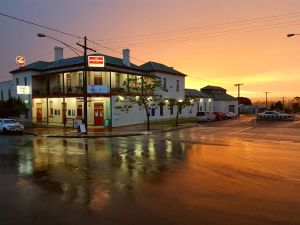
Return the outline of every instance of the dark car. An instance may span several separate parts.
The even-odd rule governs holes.
[[[213,113],[215,116],[216,120],[222,120],[226,119],[225,113],[221,112],[213,112]]]

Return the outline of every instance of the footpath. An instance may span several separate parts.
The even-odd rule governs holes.
[[[76,128],[54,127],[41,127],[25,128],[23,133],[29,135],[44,137],[55,138],[93,138],[108,137],[106,138],[115,137],[124,137],[133,136],[148,135],[152,134],[168,132],[198,126],[198,124],[196,123],[185,124],[176,126],[162,124],[156,123],[152,123],[150,126],[150,131],[147,130],[147,124],[132,125],[113,128],[88,128],[88,132],[84,133],[78,132]]]

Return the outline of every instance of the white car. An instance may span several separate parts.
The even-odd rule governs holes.
[[[227,119],[232,119],[237,118],[237,114],[236,114],[232,112],[228,112],[230,113],[225,113],[226,120]]]
[[[291,116],[290,115],[281,113],[277,111],[264,111],[266,112],[258,113],[257,116],[257,120],[292,120],[295,118]]]
[[[214,112],[197,112],[196,117],[197,121],[200,122],[205,122],[214,121],[216,118],[214,114],[212,113]]]
[[[24,129],[24,126],[15,120],[13,119],[0,119],[0,132],[13,132],[22,133]]]

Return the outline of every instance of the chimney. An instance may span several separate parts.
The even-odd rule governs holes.
[[[129,67],[130,67],[130,50],[128,49],[123,49],[123,64],[124,64]]]
[[[55,61],[63,59],[63,48],[59,47],[55,47],[54,49],[55,55],[55,60],[54,58]]]

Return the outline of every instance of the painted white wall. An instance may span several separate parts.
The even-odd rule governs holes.
[[[3,100],[5,101],[9,99],[9,91],[10,89],[11,97],[15,97],[13,95],[13,84],[11,79],[10,81],[8,81],[0,82],[0,100]],[[2,98],[3,95],[3,99]]]
[[[236,101],[214,101],[213,107],[214,109],[213,111],[217,112],[221,112],[228,113],[229,111],[229,107],[230,105],[234,105],[234,110],[235,112],[233,113],[237,113],[238,107],[238,102]]]
[[[27,120],[30,122],[36,122],[36,103],[42,103],[42,110],[43,118],[46,118],[47,114],[47,99],[36,99],[32,100],[32,84],[34,89],[45,88],[45,82],[40,83],[34,79],[32,81],[32,76],[39,74],[38,72],[29,71],[18,73],[13,75],[12,86],[12,96],[20,97],[23,100],[28,102],[30,111]],[[123,112],[115,108],[116,104],[115,100],[116,96],[112,96],[112,118],[110,118],[110,98],[91,98],[88,104],[88,123],[93,126],[94,122],[94,102],[103,102],[105,110],[105,119],[112,119],[112,126],[119,126],[142,123],[146,122],[147,118],[144,109],[140,110],[138,106],[136,106],[129,111],[129,113]],[[185,98],[185,77],[162,73],[156,73],[161,79],[166,78],[167,84],[167,91],[162,90],[158,90],[158,93],[162,95],[163,98],[173,98],[177,100]],[[50,115],[50,101],[52,101],[53,108],[57,113],[49,117],[49,123],[62,123],[62,106],[63,98],[52,98],[48,100],[48,115]],[[160,107],[153,108],[150,112],[150,120],[153,121],[158,121],[166,119],[175,118],[177,110],[175,106],[173,109],[173,115],[171,115],[169,106],[165,105],[163,108],[163,116],[160,115]],[[76,118],[76,98],[65,98],[65,102],[67,103],[67,118]],[[16,90],[16,79],[19,78],[19,85],[24,85],[24,78],[27,77],[27,84],[30,88],[30,95],[17,95]],[[78,80],[73,72],[72,75],[72,86],[78,84]],[[49,79],[50,87],[56,86],[56,81],[53,77]],[[114,72],[112,72],[112,86],[116,85],[116,76]],[[190,109],[185,113],[184,109],[181,115],[186,117],[190,115]],[[102,74],[105,76],[103,81],[107,83],[109,82],[106,78],[109,74],[107,72]],[[122,84],[127,75],[122,74],[120,81]],[[197,110],[195,104],[191,112],[195,114]],[[179,82],[179,90],[177,90],[177,79]],[[75,110],[75,116],[72,115],[72,110]],[[206,99],[200,104],[204,106]],[[63,84],[62,80],[62,76],[60,76],[61,82],[60,80],[61,85]],[[71,116],[68,114],[68,110],[71,110]],[[151,115],[153,109],[156,115]],[[91,79],[89,83],[94,83]]]
[[[155,73],[153,74],[161,78],[161,81],[163,81],[163,78],[166,78],[166,90],[158,90],[158,93],[162,95],[163,98],[173,98],[177,100],[180,99],[184,99],[185,97],[185,90],[184,92],[185,84],[185,77],[183,76],[174,75],[163,73]],[[177,92],[177,80],[179,80],[179,89]]]

